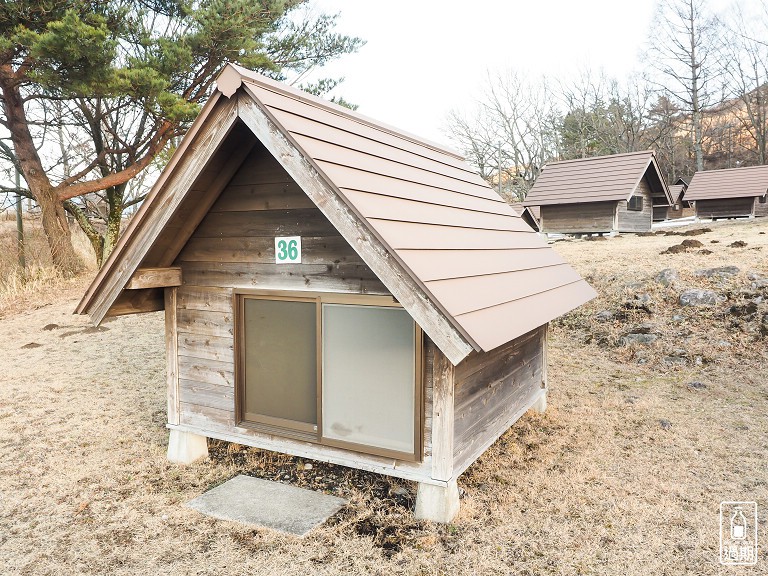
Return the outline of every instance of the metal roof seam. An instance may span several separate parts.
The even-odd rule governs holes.
[[[391,162],[433,174],[444,176],[460,181],[475,185],[480,185],[475,182],[454,176],[449,176],[442,172],[427,169],[422,167],[391,159],[384,156],[369,153],[333,142],[329,140],[320,139],[310,135],[299,132],[292,129],[291,134],[298,134],[299,136],[332,145],[343,149],[352,151],[390,162]],[[479,177],[476,173],[469,171],[464,172],[472,177]],[[328,159],[318,156],[316,160],[328,161]],[[443,163],[443,166],[450,166]],[[428,160],[435,161],[427,158]]]
[[[448,224],[410,220],[403,219],[385,218],[373,216],[363,216],[369,220],[373,220],[385,222],[402,222],[414,224],[419,224],[431,226],[436,226],[455,229],[472,230],[483,230],[506,233],[522,234],[527,235],[535,233],[528,228],[527,230],[513,230],[505,228],[480,227],[474,226],[464,226],[453,224]],[[518,216],[508,216],[518,221],[523,219]]]
[[[270,108],[275,108],[284,113],[310,120],[315,123],[335,129],[358,137],[365,138],[384,146],[391,147],[404,152],[416,155],[416,156],[453,168],[466,172],[473,175],[477,175],[477,173],[467,168],[470,167],[460,168],[451,163],[445,162],[432,157],[417,153],[406,148],[364,136],[341,127],[336,126],[311,118],[301,116],[290,110],[283,109],[276,105],[269,105]],[[453,159],[458,159],[454,156],[440,151],[435,150],[435,152]],[[302,134],[307,137],[314,137],[310,134]],[[409,139],[405,141],[411,142]],[[460,159],[465,162],[463,158]]]
[[[605,160],[622,157],[635,156],[639,156],[654,152],[653,150],[649,149],[647,150],[614,154],[602,156],[593,156],[581,158],[562,160],[547,163],[547,165],[560,165],[570,163],[575,163],[586,160]]]
[[[353,169],[358,171],[385,177],[403,182],[415,184],[422,184],[414,180],[409,180],[390,175],[382,174],[378,172],[356,168]],[[477,195],[455,190],[448,188],[435,186],[430,184],[429,186],[441,190],[463,194],[467,196],[484,199],[492,200],[486,196],[479,196]],[[324,160],[316,159],[316,160],[337,166],[348,168],[352,168],[347,165],[331,160]],[[472,184],[478,188],[483,188],[482,186]],[[500,202],[504,202],[502,198]]]
[[[488,209],[484,210],[482,209],[457,206],[450,204],[442,204],[425,200],[418,198],[411,198],[384,192],[377,192],[344,186],[339,186],[340,189],[351,192],[404,200],[425,204],[453,208],[481,213],[498,215],[502,216],[509,215],[515,217],[520,217],[519,213],[509,214],[505,212],[493,212]],[[503,206],[510,207],[508,203],[502,201],[497,203],[500,207]],[[474,196],[464,195],[473,198],[481,199]],[[490,198],[488,201],[493,202]]]
[[[505,213],[499,212],[493,212],[486,210],[464,207],[442,204],[435,202],[424,201],[416,198],[405,198],[398,196],[391,195],[352,189],[345,187],[340,187],[340,189],[363,194],[367,194],[406,201],[429,206],[438,206],[444,208],[466,212],[470,212],[480,214],[486,214],[492,216],[515,218],[521,218],[521,216],[516,213],[510,207],[510,211]]]
[[[558,289],[583,282],[585,281],[580,276],[578,279],[567,282],[560,285],[552,286],[545,290],[536,291],[519,298],[512,299],[489,306],[482,307],[474,310],[455,315],[457,318],[463,316],[485,310],[487,310],[513,302],[517,302],[537,295],[542,294]]]
[[[455,276],[440,278],[431,278],[425,281],[426,283],[441,282],[466,278],[479,278],[487,276],[492,276],[532,270],[538,270],[558,266],[567,265],[566,261],[559,262],[548,264],[541,266],[532,266],[523,268],[507,269],[494,272],[479,274],[469,274],[462,276]],[[547,246],[536,248],[528,248],[533,249],[549,248]]]

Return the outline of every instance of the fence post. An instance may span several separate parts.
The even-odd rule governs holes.
[[[21,277],[22,281],[25,281],[26,275],[26,267],[23,226],[22,209],[22,197],[20,191],[20,175],[17,167],[15,171],[16,199],[16,211],[17,233],[17,239],[18,259],[21,272]]]

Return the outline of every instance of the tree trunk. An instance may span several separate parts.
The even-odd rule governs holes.
[[[64,204],[65,209],[73,216],[83,232],[85,233],[93,249],[97,259],[97,266],[101,268],[102,262],[102,258],[104,247],[104,239],[97,229],[93,225],[89,220],[85,212],[76,204],[70,200],[66,200]]]
[[[102,261],[99,265],[101,266],[102,262],[107,260],[117,243],[120,232],[120,228],[124,206],[124,195],[125,185],[117,186],[113,193],[108,195],[109,199],[107,221],[107,225],[104,237],[104,245],[102,255]]]
[[[699,77],[702,64],[698,59],[697,47],[701,34],[701,24],[696,18],[696,12],[692,0],[689,4],[689,20],[688,24],[690,47],[691,98],[692,112],[693,134],[694,138],[693,145],[696,167],[696,172],[704,171],[703,148],[702,109],[701,111]]]
[[[62,203],[47,177],[30,132],[21,95],[9,65],[0,71],[0,84],[3,106],[17,159],[30,191],[41,208],[43,225],[54,266],[64,275],[68,277],[75,275],[82,270],[82,265],[74,250]]]
[[[63,206],[54,190],[51,186],[46,190],[36,190],[31,186],[29,187],[41,209],[42,223],[54,266],[66,277],[71,277],[82,271],[82,263],[74,250],[71,240],[70,232]]]

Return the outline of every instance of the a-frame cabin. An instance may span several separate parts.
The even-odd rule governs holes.
[[[186,464],[207,455],[206,438],[216,438],[419,481],[416,512],[422,518],[449,522],[458,510],[457,477],[528,409],[546,406],[546,339],[548,322],[595,296],[595,292],[455,153],[230,64],[218,78],[217,88],[76,310],[99,323],[107,316],[165,310],[166,327],[169,459]]]

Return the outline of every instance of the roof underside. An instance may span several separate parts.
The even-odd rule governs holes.
[[[654,198],[664,199],[661,204],[671,202],[665,182],[658,168],[653,150],[631,153],[564,161],[547,164],[526,197],[524,205],[535,206],[628,200],[633,194],[642,178],[646,178]]]
[[[359,251],[360,237],[349,236],[347,240],[442,350],[443,339],[432,333],[408,303],[380,273],[382,265],[401,269],[423,293],[420,298],[436,308],[447,323],[476,349],[491,350],[545,323],[593,298],[596,292],[509,207],[467,164],[452,152],[313,97],[234,66],[228,66],[220,91],[239,101],[238,110],[246,125],[259,137],[256,123],[261,114],[271,128],[259,138],[299,184],[318,182],[319,196],[307,193],[331,222],[345,235],[329,205],[339,200],[353,212],[383,250],[383,261]],[[111,258],[77,310],[89,314],[102,298],[116,299],[124,285],[119,285],[110,293],[108,288],[128,251],[140,249],[128,239],[121,253]],[[306,164],[300,174],[273,146],[288,144]],[[141,266],[151,266],[160,254],[167,263],[170,253],[145,245]],[[467,352],[446,354],[456,364]],[[217,166],[207,166],[202,173],[214,173]],[[277,144],[264,142],[274,137]],[[173,228],[173,219],[164,226]],[[153,245],[162,232],[158,229]],[[395,259],[387,263],[386,254]]]
[[[768,190],[768,166],[757,166],[752,167],[696,172],[685,194],[685,199],[689,201],[713,199],[721,199],[747,197],[757,197],[765,195]]]

